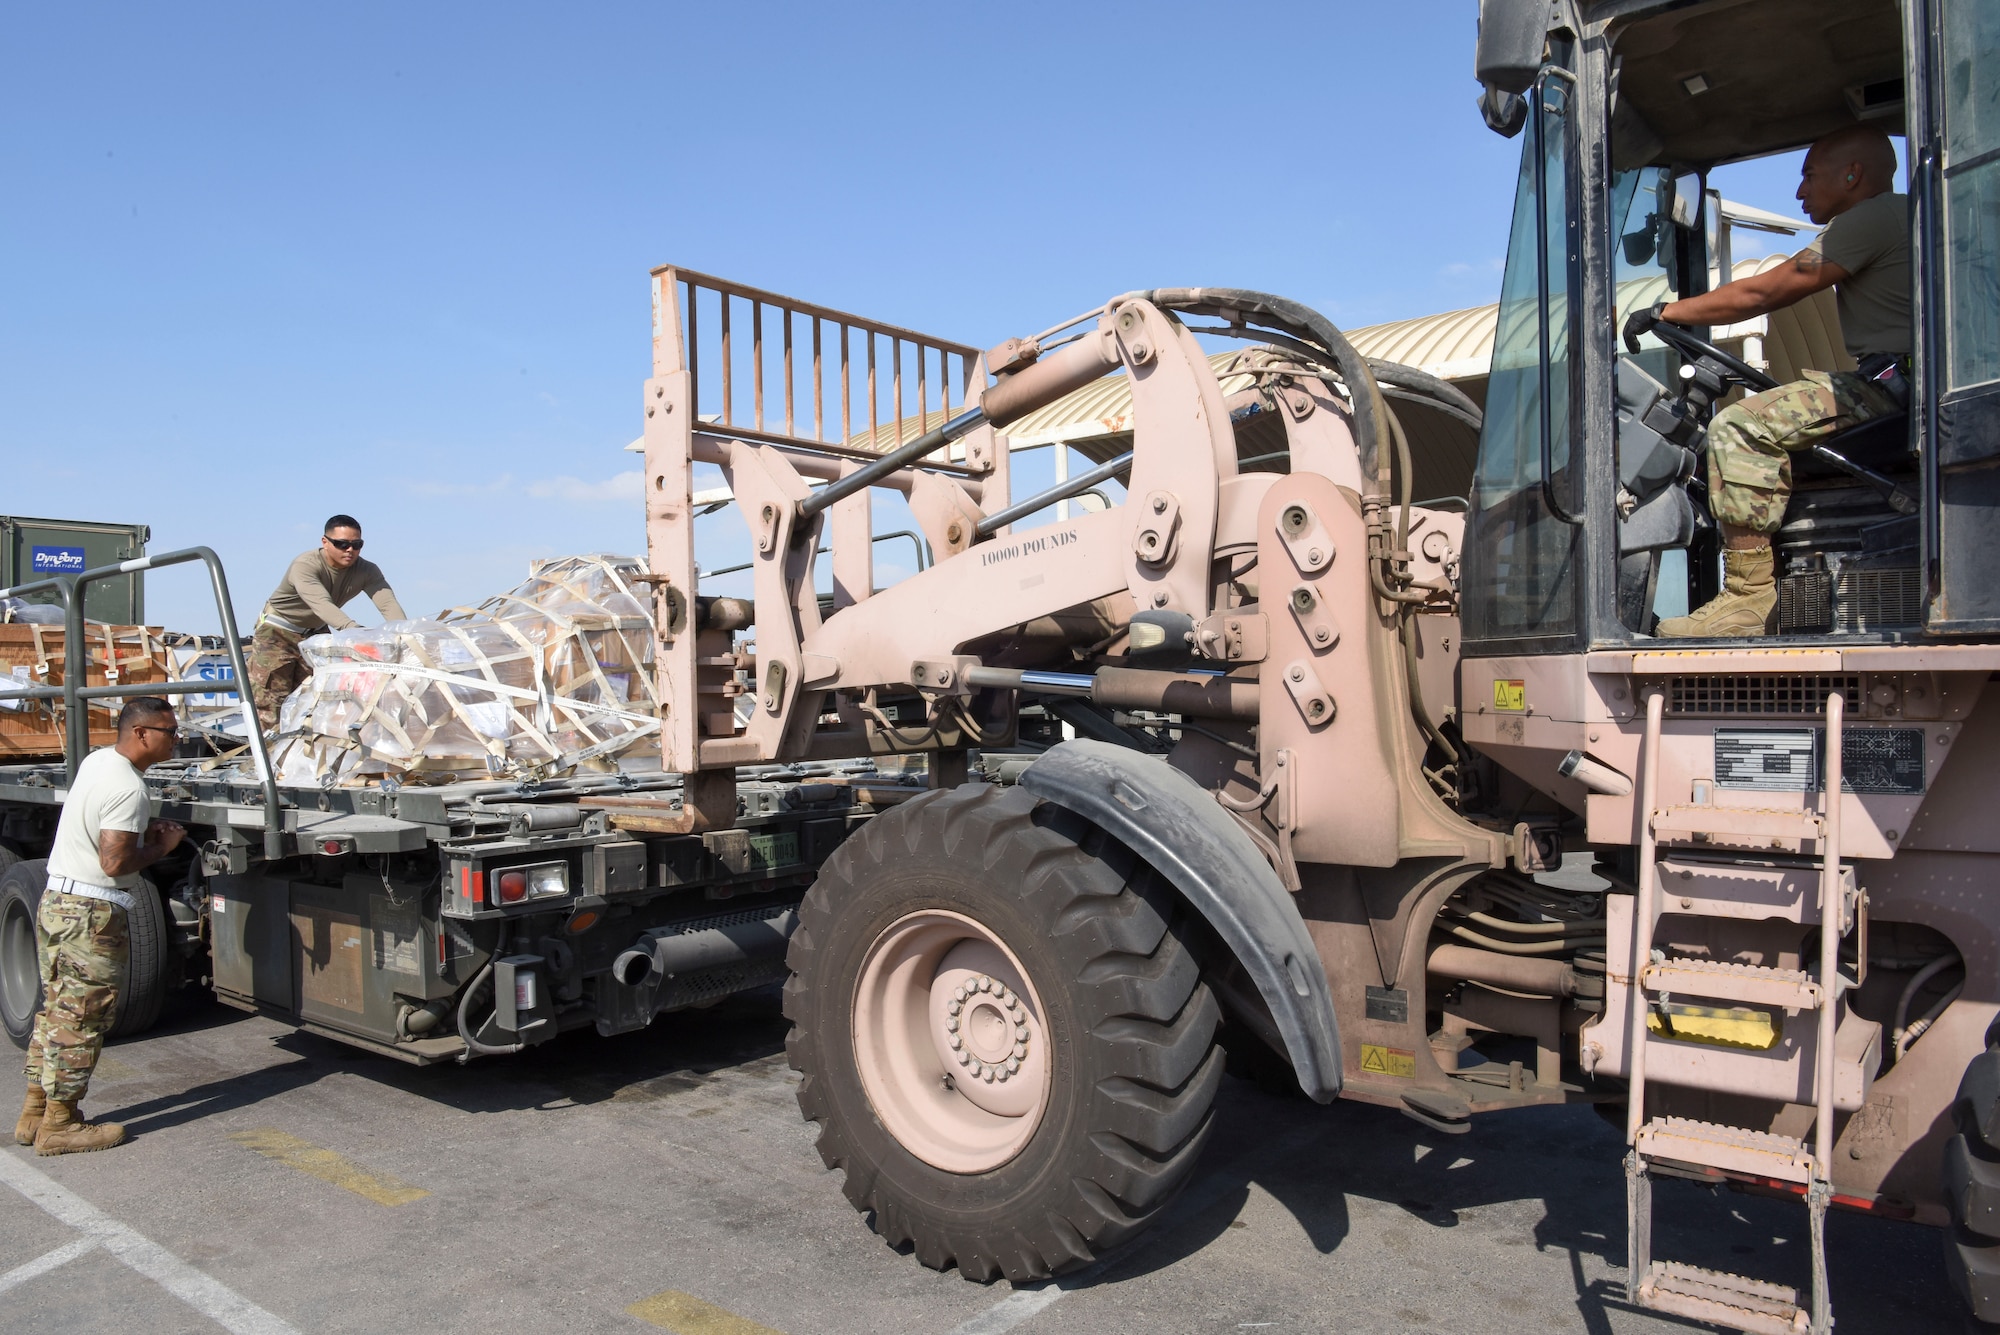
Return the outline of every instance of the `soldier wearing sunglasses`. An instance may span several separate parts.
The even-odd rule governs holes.
[[[388,621],[404,620],[406,615],[380,569],[360,556],[364,544],[358,520],[343,513],[327,519],[319,548],[298,555],[262,610],[246,665],[260,726],[267,735],[276,730],[283,701],[307,677],[309,669],[298,647],[303,639],[330,629],[344,629],[358,624],[341,609],[354,598],[365,592]]]

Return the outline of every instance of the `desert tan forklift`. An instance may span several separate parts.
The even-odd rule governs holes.
[[[654,372],[644,388],[647,516],[665,766],[686,773],[678,829],[721,833],[737,820],[733,767],[861,755],[924,754],[932,788],[871,817],[821,867],[789,943],[789,1052],[822,1154],[876,1230],[932,1266],[1027,1281],[1081,1265],[1146,1228],[1185,1181],[1206,1139],[1225,1049],[1281,1059],[1306,1096],[1383,1104],[1448,1134],[1484,1113],[1571,1101],[1625,1106],[1633,1303],[1752,1332],[1827,1332],[1832,1322],[1821,1229],[1833,1204],[1946,1225],[1952,1274],[1981,1318],[2000,1319],[1999,828],[1992,797],[2000,771],[2000,561],[1985,538],[2000,491],[2000,69],[2000,11],[1974,0],[1484,0],[1477,63],[1487,123],[1521,140],[1521,165],[1477,460],[1447,498],[1413,497],[1421,414],[1479,423],[1481,406],[1413,369],[1370,362],[1322,315],[1281,297],[1233,288],[1164,288],[1122,294],[1038,333],[981,350],[672,267],[654,273]],[[1616,337],[1627,309],[1707,286],[1706,173],[1722,164],[1794,148],[1857,118],[1908,136],[1917,340],[1909,410],[1794,466],[1780,635],[1742,643],[1655,639],[1660,607],[1707,598],[1719,563],[1697,465],[1710,406],[1758,373],[1697,329],[1623,350]],[[1811,1220],[1807,1289],[1652,1256],[1651,1188],[1662,1175],[1795,1195]],[[1008,433],[1067,399],[1120,425],[1089,471],[1017,498]],[[747,529],[752,600],[716,597],[695,566],[696,465],[719,467]],[[875,587],[873,495],[900,492],[937,560],[901,583]],[[1024,524],[1115,478],[1123,502]],[[1565,850],[1590,852],[1609,885],[1550,878]]]

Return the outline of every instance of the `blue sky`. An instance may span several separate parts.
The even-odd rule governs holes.
[[[1485,131],[1473,107],[1474,0],[1405,5],[637,5],[93,5],[9,7],[0,65],[0,397],[0,513],[150,523],[155,551],[206,542],[222,554],[245,622],[330,511],[352,511],[412,614],[476,600],[518,582],[530,557],[643,548],[632,440],[649,359],[648,268],[668,261],[980,346],[1033,331],[1128,288],[1191,284],[1261,287],[1305,300],[1347,327],[1479,304],[1496,296],[1518,145]],[[200,631],[215,619],[198,580],[179,571],[148,584],[149,621]],[[1790,212],[1790,163],[1739,169],[1733,197]]]

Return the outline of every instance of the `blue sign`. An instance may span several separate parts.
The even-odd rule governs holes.
[[[31,571],[36,574],[76,574],[84,571],[87,564],[85,548],[79,547],[33,546],[31,554]]]

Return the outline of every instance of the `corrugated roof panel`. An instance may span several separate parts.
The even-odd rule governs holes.
[[[1346,333],[1351,344],[1366,357],[1409,365],[1449,381],[1481,380],[1489,373],[1500,310],[1495,304],[1358,328]],[[1764,319],[1733,326],[1723,341],[1730,344],[1762,330],[1771,373],[1781,380],[1797,379],[1801,368],[1851,369],[1842,347],[1833,294],[1828,290]],[[1122,372],[1105,377],[1011,424],[1004,431],[1014,448],[1090,440],[1132,431],[1130,383]],[[1666,294],[1665,278],[1653,277],[1622,285],[1619,306],[1627,311],[1658,300]],[[1226,396],[1253,383],[1251,376],[1227,374],[1246,349],[1234,348],[1209,355]],[[874,434],[860,432],[848,443],[861,448],[887,449],[898,443],[894,423],[883,423]],[[1769,270],[1790,257],[1776,254],[1735,263],[1731,276],[1738,279]],[[920,424],[914,416],[905,420],[901,439],[906,441],[943,423],[946,415],[940,410]]]

